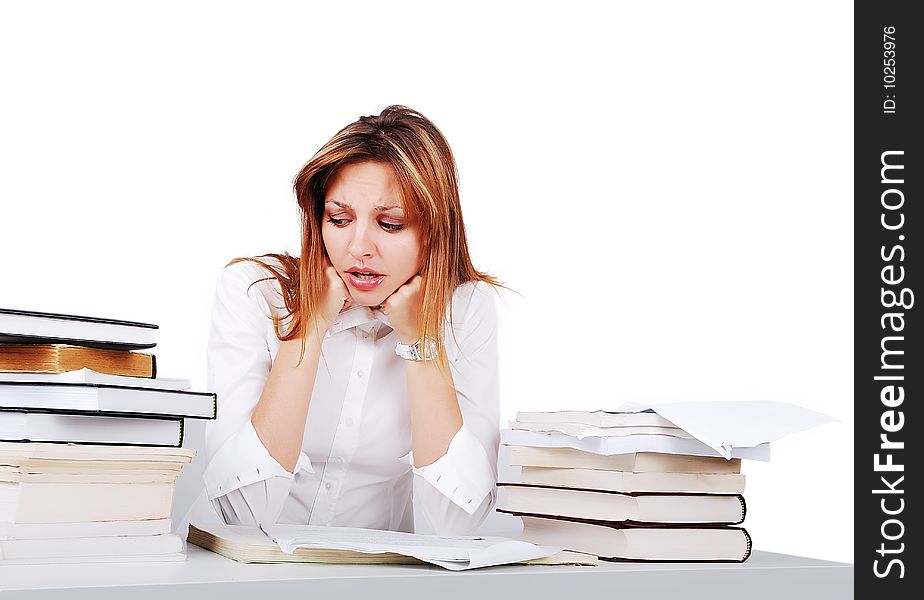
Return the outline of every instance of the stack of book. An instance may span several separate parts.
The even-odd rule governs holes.
[[[0,563],[116,562],[184,559],[183,540],[170,532],[175,483],[184,466],[195,457],[195,450],[182,447],[185,418],[215,419],[217,398],[213,393],[189,391],[189,380],[157,378],[155,355],[138,351],[153,348],[156,325],[62,314],[0,309]]]
[[[521,466],[520,482],[499,482],[498,511],[523,518],[522,540],[597,555],[601,560],[641,562],[743,562],[751,553],[751,538],[741,525],[747,512],[743,495],[745,476],[740,472],[741,458],[726,459],[695,438],[654,412],[561,411],[557,412],[521,412],[502,434],[510,466]],[[755,447],[744,452],[756,458],[767,450]]]

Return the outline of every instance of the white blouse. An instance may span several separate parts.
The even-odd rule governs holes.
[[[473,533],[495,506],[499,436],[499,397],[497,347],[497,316],[492,287],[477,281],[459,286],[452,296],[455,339],[448,327],[444,338],[463,421],[446,454],[430,465],[415,469],[412,462],[410,418],[405,363],[394,351],[398,338],[383,312],[356,305],[341,313],[323,339],[321,357],[312,394],[301,451],[294,473],[287,472],[265,449],[250,421],[280,345],[269,314],[285,315],[279,284],[274,278],[247,287],[270,273],[252,262],[240,262],[225,268],[218,279],[207,349],[208,389],[218,394],[217,420],[207,424],[204,479],[207,496],[226,524],[292,523],[359,527],[414,532],[413,473],[427,483],[417,487],[417,503],[435,534],[462,535]]]

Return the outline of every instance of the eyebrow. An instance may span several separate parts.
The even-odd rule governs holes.
[[[374,210],[379,212],[397,208],[398,209],[403,209],[402,205],[391,205],[387,206],[379,205],[374,206]],[[353,208],[351,205],[334,200],[327,200],[327,203],[332,203],[338,206],[338,207],[353,210]]]

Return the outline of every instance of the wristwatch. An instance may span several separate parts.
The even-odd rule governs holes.
[[[396,346],[395,351],[396,355],[407,360],[418,361],[432,360],[436,358],[436,345],[434,341],[430,339],[429,352],[423,345],[423,340],[420,340],[410,345],[403,344],[399,341]]]

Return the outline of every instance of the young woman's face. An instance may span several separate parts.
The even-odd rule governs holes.
[[[329,258],[350,292],[353,305],[378,306],[402,285],[419,272],[421,266],[419,232],[404,210],[401,191],[390,166],[375,162],[362,162],[347,165],[339,169],[330,183],[326,192],[322,236]],[[361,269],[373,272],[372,276],[355,275],[354,272]]]

